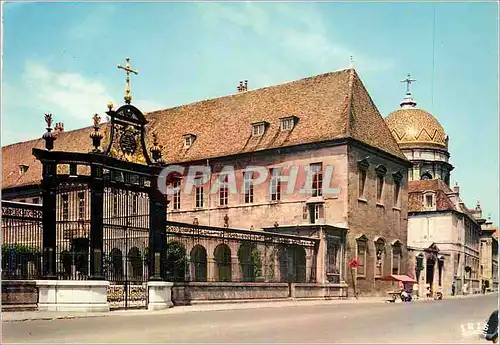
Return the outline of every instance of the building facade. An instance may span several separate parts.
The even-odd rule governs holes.
[[[450,187],[450,175],[454,167],[449,163],[450,154],[448,150],[449,138],[436,118],[425,110],[417,108],[417,104],[408,88],[405,98],[400,104],[400,108],[392,113],[386,118],[386,122],[404,154],[413,165],[408,172],[409,179],[408,226],[408,242],[410,271],[418,282],[418,291],[420,296],[425,296],[428,287],[432,295],[438,291],[445,295],[456,293],[475,293],[480,291],[479,265],[479,240],[481,233],[481,228],[472,211],[467,208],[461,199],[459,186]],[[405,82],[413,82],[408,77]]]
[[[205,226],[305,236],[318,239],[317,257],[307,257],[306,262],[314,262],[316,269],[315,282],[322,284],[347,282],[351,286],[355,277],[357,291],[363,295],[384,294],[391,284],[381,279],[387,274],[407,274],[407,234],[408,172],[411,165],[401,150],[354,69],[346,69],[275,86],[252,90],[240,86],[236,94],[146,114],[148,133],[155,132],[167,164],[179,168],[173,194],[167,197],[168,204],[167,215],[170,221]],[[29,202],[41,202],[38,187],[42,169],[31,154],[31,148],[43,146],[41,139],[3,147],[3,198]],[[87,151],[90,127],[70,132],[58,131],[55,150]],[[360,265],[353,276],[347,267],[347,260],[358,257]],[[208,262],[215,257],[216,243],[204,247]],[[267,172],[261,182],[249,166],[258,166]],[[187,173],[194,166],[208,168],[194,176]],[[102,124],[101,129],[105,134],[109,129],[109,124]],[[237,248],[231,248],[231,257],[236,257]],[[146,144],[150,148],[152,143],[149,135]],[[327,192],[327,187],[336,190]]]
[[[484,291],[498,291],[498,233],[498,227],[494,225],[490,218],[487,219],[483,218],[480,204],[478,203],[474,211],[474,215],[477,221],[481,226],[480,251],[480,270],[479,277],[481,286]]]

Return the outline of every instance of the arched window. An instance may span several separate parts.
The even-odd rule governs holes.
[[[122,280],[123,276],[123,258],[121,250],[117,248],[113,248],[110,254],[111,258],[111,267],[112,265],[111,273],[111,281],[118,281]]]
[[[368,249],[368,240],[366,236],[365,235],[361,235],[356,238],[356,257],[357,257],[359,261],[359,265],[356,271],[357,278],[358,277],[366,277],[366,265]]]
[[[402,245],[400,241],[399,240],[395,240],[392,244],[392,268],[391,273],[397,275],[401,274],[402,249]]]
[[[421,180],[429,180],[433,179],[433,178],[430,172],[425,172],[423,175],[422,173]]]
[[[191,270],[194,281],[207,281],[207,253],[204,247],[200,245],[197,245],[192,248],[190,255],[191,261]]]
[[[131,247],[128,254],[128,258],[130,265],[132,269],[131,275],[133,280],[142,280],[143,270],[143,266],[141,254],[138,248],[136,247]]]
[[[260,253],[254,244],[248,243],[242,243],[238,251],[238,258],[244,282],[255,282],[257,278],[262,276],[262,265],[260,255]]]
[[[385,244],[385,240],[381,237],[377,237],[374,242],[375,242],[375,254],[376,252],[375,261],[375,277],[378,278],[382,277],[384,273],[384,267],[386,256]]]
[[[216,281],[225,281],[227,282],[232,280],[231,257],[231,251],[229,247],[225,244],[220,244],[215,248],[214,255],[216,267]]]
[[[166,276],[167,280],[172,281],[184,281],[185,277],[186,265],[186,250],[183,244],[177,241],[173,241],[166,244],[166,266],[165,264],[166,272]]]

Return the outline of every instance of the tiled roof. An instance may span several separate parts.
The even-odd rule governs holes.
[[[434,191],[436,195],[436,211],[457,211],[467,215],[471,220],[476,221],[472,211],[468,209],[460,199],[457,205],[452,201],[449,194],[454,193],[454,192],[442,179],[434,179],[430,180],[425,180],[409,181],[408,208],[408,212],[418,212],[425,211],[425,209],[422,196],[425,191]]]
[[[159,143],[164,146],[163,153],[166,163],[179,163],[309,143],[345,138],[353,138],[386,152],[401,159],[406,160],[404,156],[356,72],[350,68],[307,78],[275,86],[257,89],[150,113],[146,115],[149,133],[154,129],[158,134]],[[40,139],[11,145],[2,148],[3,171],[3,188],[39,183],[41,175],[41,167],[32,155],[31,151],[33,147],[43,147],[43,141]],[[73,131],[61,133],[55,143],[55,150],[87,152],[91,149],[90,127]],[[298,122],[292,131],[280,131],[280,117],[298,116]],[[251,135],[251,124],[263,121],[269,124],[263,136],[257,137]],[[194,134],[197,138],[189,149],[184,148],[183,138],[184,134]],[[19,176],[19,164],[27,164],[31,167],[23,176]],[[151,145],[152,137],[148,134],[147,145]]]

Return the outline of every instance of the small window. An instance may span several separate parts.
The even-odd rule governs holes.
[[[180,188],[181,184],[180,180],[176,180],[173,184],[173,188],[176,189],[173,195],[173,209],[176,210],[180,209]]]
[[[287,117],[289,118],[285,118],[281,119],[281,131],[289,131],[293,129],[294,125],[294,118],[292,117]]]
[[[27,172],[27,171],[29,167],[29,166],[25,164],[21,164],[20,166],[19,164],[19,171],[20,175],[22,175]]]
[[[187,134],[183,136],[184,140],[184,147],[187,148],[191,147],[193,144],[196,137],[195,135],[191,134]]]
[[[271,169],[271,178],[270,191],[271,201],[279,201],[281,198],[281,177],[280,175],[281,171],[279,167]]]
[[[380,203],[382,202],[383,189],[384,185],[384,176],[379,176],[381,175],[377,176],[377,202]]]
[[[39,204],[39,199],[40,198],[37,197],[33,198],[33,204]]]
[[[425,196],[425,206],[428,208],[432,208],[433,206],[433,195],[430,194]]]
[[[310,165],[310,170],[312,173],[312,195],[313,197],[322,196],[322,163],[315,163]]]
[[[323,204],[312,204],[310,205],[309,206],[309,213],[310,223],[313,224],[317,224],[320,220],[323,221],[324,219],[324,208]]]
[[[225,174],[219,176],[220,182],[219,195],[219,205],[222,206],[227,206],[228,204],[228,176],[229,175]]]
[[[308,206],[303,206],[303,220],[307,220],[308,218],[309,213],[308,208]]]
[[[244,187],[245,203],[253,203],[254,201],[253,177],[253,171],[248,171],[244,172]]]
[[[383,201],[383,197],[384,187],[385,177],[387,170],[387,169],[384,165],[380,165],[376,168],[377,180],[377,203],[382,203]]]
[[[386,255],[385,248],[385,242],[383,239],[379,238],[379,239],[375,241],[376,256],[375,257],[375,277],[380,277],[384,274],[384,270],[385,256]]]
[[[393,245],[392,250],[392,274],[396,275],[400,274],[401,266],[401,261],[402,253],[401,244],[397,243]]]
[[[195,208],[203,208],[204,206],[204,194],[203,177],[201,176],[195,178]]]
[[[365,277],[366,275],[367,247],[367,242],[365,238],[363,238],[357,240],[357,257],[359,261],[359,265],[357,268],[356,273],[357,277]]]
[[[360,169],[358,170],[358,174],[359,182],[358,180],[359,192],[359,197],[362,198],[364,197],[365,188],[366,178],[366,170]]]
[[[265,129],[265,125],[264,123],[260,123],[258,124],[254,124],[253,126],[252,135],[255,136],[260,136],[264,134]]]

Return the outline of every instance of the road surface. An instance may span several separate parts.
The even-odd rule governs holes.
[[[282,307],[217,311],[201,311],[197,312],[131,315],[120,313],[105,317],[9,322],[3,323],[3,343],[138,343],[273,343],[277,342],[282,343],[399,343],[488,343],[477,336],[462,334],[461,325],[484,323],[491,313],[498,306],[498,295],[486,295],[462,299],[390,304],[377,303],[367,304],[360,303],[320,305],[312,306],[303,305]]]

